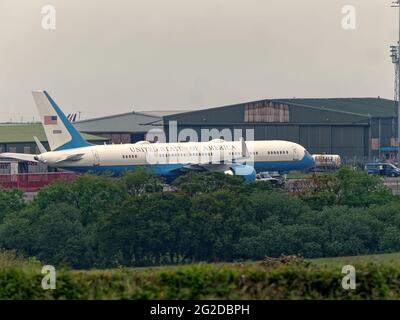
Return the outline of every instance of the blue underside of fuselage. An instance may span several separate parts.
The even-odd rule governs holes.
[[[120,175],[128,171],[133,171],[140,167],[147,167],[156,174],[168,177],[174,177],[182,174],[181,168],[187,166],[183,164],[159,164],[146,166],[141,165],[139,166],[135,165],[113,166],[89,166],[65,167],[61,168],[64,169],[81,173],[90,172],[111,172],[117,175]],[[278,162],[255,162],[254,165],[256,172],[264,172],[264,171],[285,173],[290,171],[305,170],[312,168],[314,165],[314,161],[311,156],[307,156],[298,161]]]

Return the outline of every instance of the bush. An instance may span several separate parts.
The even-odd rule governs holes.
[[[399,299],[400,295],[398,280],[400,276],[399,265],[386,265],[364,264],[357,266],[357,290],[344,290],[341,285],[343,275],[340,268],[313,265],[302,262],[282,263],[278,261],[272,264],[244,265],[216,265],[198,264],[180,267],[139,270],[121,269],[102,271],[67,271],[62,269],[57,271],[56,290],[42,290],[41,285],[42,276],[39,269],[26,270],[9,267],[0,269],[0,299],[162,299],[189,299],[193,300],[206,299],[253,299],[257,300],[294,299]]]
[[[15,189],[7,190],[9,189],[4,189],[0,187],[0,224],[2,223],[5,217],[9,214],[11,214],[19,211],[24,208],[26,204],[24,199],[23,197],[23,193],[21,190]]]
[[[99,176],[87,174],[77,178],[73,183],[59,181],[47,186],[40,190],[34,201],[34,205],[37,205],[40,210],[44,210],[50,206],[58,206],[61,202],[73,207],[79,211],[81,216],[83,225],[88,225],[97,222],[97,219],[114,207],[119,205],[127,196],[127,192],[120,180],[105,176]]]
[[[177,190],[188,194],[192,196],[199,193],[210,193],[218,191],[222,189],[240,192],[244,190],[246,185],[243,177],[237,176],[227,175],[223,173],[219,172],[212,172],[196,173],[190,172],[186,174],[177,178],[171,185]]]
[[[394,200],[398,199],[393,196],[389,188],[384,185],[383,181],[380,177],[368,174],[368,173],[359,169],[350,167],[344,167],[335,173],[330,174],[313,176],[311,183],[311,187],[300,195],[300,198],[314,210],[321,210],[324,206],[344,205],[352,207],[368,207],[374,205],[383,205]]]
[[[85,258],[87,250],[87,241],[78,211],[74,208],[65,204],[58,206],[53,205],[48,207],[42,212],[35,210],[29,209],[6,218],[0,229],[1,246],[6,249],[18,249],[30,256],[34,256],[47,264],[58,265],[66,264],[75,267],[88,266],[88,262]]]

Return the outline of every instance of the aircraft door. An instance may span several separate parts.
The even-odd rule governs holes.
[[[95,166],[99,166],[100,164],[100,158],[98,152],[96,150],[92,150],[93,160],[93,165]]]
[[[293,147],[293,160],[296,161],[300,160],[297,148],[295,147]]]

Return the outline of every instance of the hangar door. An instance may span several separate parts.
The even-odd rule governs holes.
[[[331,142],[331,126],[301,126],[299,132],[300,132],[299,136],[300,144],[306,148],[309,152],[314,154],[321,153],[326,153],[328,154],[332,152],[331,147],[332,149]]]
[[[364,150],[364,127],[358,126],[334,126],[332,129],[332,150],[334,154],[338,154],[345,158],[358,158],[362,159],[365,153]]]

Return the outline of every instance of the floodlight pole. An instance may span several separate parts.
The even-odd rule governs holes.
[[[397,165],[400,165],[400,78],[399,80],[400,74],[400,0],[396,0],[397,6],[399,9],[399,38],[397,44],[397,53],[398,61],[396,66],[397,68],[397,93],[398,91],[397,98],[397,102],[398,106],[397,111],[397,134],[398,132],[397,141]]]
[[[395,65],[396,70],[395,71],[395,101],[397,101],[397,164],[400,165],[400,0],[393,0],[391,7],[399,8],[399,21],[398,19],[399,27],[399,37],[396,46],[391,46],[391,53],[392,61]]]

